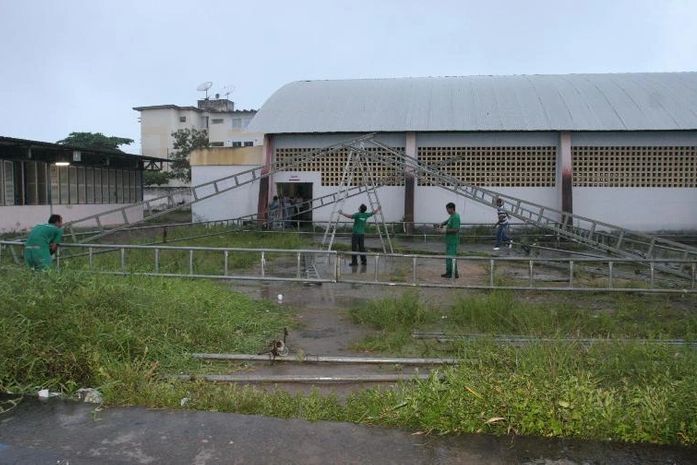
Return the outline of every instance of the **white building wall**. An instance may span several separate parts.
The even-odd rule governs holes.
[[[625,188],[573,187],[573,206],[575,214],[635,230],[647,231],[697,229],[697,189],[677,188]],[[451,201],[455,203],[464,223],[494,223],[496,219],[495,208],[470,200],[438,187],[418,186],[418,178],[415,196],[415,222],[427,224],[441,222],[446,218],[445,204]],[[441,146],[550,146],[559,147],[559,132],[518,133],[417,133],[417,147]],[[633,133],[612,132],[602,133],[571,133],[572,146],[697,146],[697,131],[672,132],[656,131]],[[225,219],[257,212],[258,182],[220,199],[217,208],[214,201],[196,209],[203,219]],[[485,187],[490,190],[561,211],[561,173],[557,170],[556,184],[550,187]],[[317,134],[273,135],[273,148],[320,148],[363,135],[357,134]],[[275,173],[271,178],[269,198],[276,194],[276,183],[295,182],[313,182],[313,196],[317,197],[337,191],[337,186],[322,186],[320,172],[292,172]],[[387,221],[401,221],[404,213],[404,186],[382,187],[378,192]],[[217,178],[234,171],[233,167],[196,167],[194,171],[194,184]],[[391,133],[378,135],[381,142],[394,147],[405,147],[405,133]],[[367,197],[349,198],[344,207],[347,212],[355,211],[360,203],[367,203]],[[331,206],[313,211],[313,220],[324,221],[329,218]],[[241,171],[250,166],[236,167]]]
[[[156,110],[147,110],[141,112],[141,150],[142,154],[164,158],[168,158],[168,154],[171,149],[172,144],[171,132],[175,131],[179,126],[179,112],[174,109],[158,109]]]
[[[650,188],[616,187],[612,188],[600,187],[573,187],[573,205],[575,214],[600,221],[634,230],[647,232],[666,230],[697,230],[697,188]],[[664,146],[697,146],[697,131],[649,131],[637,132],[571,133],[572,147],[637,146],[659,147]]]
[[[574,203],[574,213],[592,219],[638,231],[648,232],[666,230],[697,230],[697,189],[628,188],[583,188],[577,187],[573,189]]]
[[[131,205],[132,204],[79,204],[75,205],[42,205],[20,206],[0,206],[0,233],[11,233],[24,231],[30,229],[35,225],[46,223],[51,214],[60,214],[66,223],[103,212]],[[123,223],[123,218],[120,212],[100,218],[103,225],[117,225]],[[130,221],[138,221],[143,219],[143,206],[132,207],[128,211],[128,217]],[[87,225],[96,226],[96,222],[85,222],[79,226]]]
[[[232,219],[257,213],[259,189],[259,181],[248,184],[201,201],[192,205],[192,216],[194,222],[210,221]],[[248,170],[254,166],[242,165],[240,166],[193,166],[192,171],[192,185],[199,185]]]
[[[442,188],[430,186],[417,186],[415,198],[415,223],[440,223],[448,217],[444,206],[450,202],[456,203],[456,210],[460,215],[462,223],[493,224],[497,221],[496,206],[489,206],[455,194]],[[557,188],[498,188],[496,192],[524,199],[531,202],[557,209],[561,209],[560,200],[557,196]]]

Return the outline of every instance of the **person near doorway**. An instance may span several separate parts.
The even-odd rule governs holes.
[[[446,210],[449,215],[448,219],[440,224],[440,231],[445,234],[446,262],[446,272],[440,276],[446,278],[452,278],[454,273],[455,279],[459,277],[457,266],[453,267],[453,257],[457,256],[459,244],[459,233],[461,222],[459,214],[456,211],[456,207],[454,203],[451,202],[446,205]]]
[[[269,206],[269,216],[267,224],[267,229],[273,229],[278,226],[278,221],[280,209],[280,205],[279,201],[278,196],[274,196]]]
[[[292,214],[293,208],[291,200],[288,194],[284,194],[281,201],[282,215],[283,225],[284,229],[290,228],[292,219]]]
[[[498,221],[495,225],[496,229],[496,243],[493,250],[499,250],[503,243],[507,243],[508,248],[512,248],[513,242],[509,236],[509,214],[503,207],[503,201],[500,197],[496,199],[497,213],[497,217]]]
[[[294,200],[294,220],[296,224],[297,229],[300,229],[302,225],[302,211],[304,208],[303,204],[304,200],[300,193],[296,193]]]
[[[365,234],[365,227],[368,219],[379,211],[380,207],[377,208],[371,212],[367,212],[367,207],[365,204],[361,204],[358,212],[350,215],[342,212],[340,209],[338,213],[346,218],[354,220],[351,243],[352,252],[365,252],[364,238]],[[358,254],[353,254],[350,266],[354,267],[358,265]],[[361,264],[366,266],[367,262],[367,258],[365,254],[360,254]]]
[[[33,227],[25,243],[24,252],[25,265],[35,270],[46,270],[52,267],[53,261],[53,255],[57,252],[58,246],[61,243],[63,234],[63,221],[61,216],[56,214],[52,214],[49,219],[47,224],[40,224]]]

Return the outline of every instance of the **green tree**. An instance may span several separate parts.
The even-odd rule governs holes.
[[[107,150],[120,152],[119,146],[124,145],[129,145],[135,141],[133,139],[110,136],[106,136],[101,133],[81,132],[71,132],[67,138],[57,141],[58,144],[80,147],[87,149]]]
[[[190,153],[195,150],[209,147],[208,133],[206,129],[198,130],[194,128],[189,128],[185,129],[181,129],[171,134],[174,139],[173,150],[170,156],[171,161],[170,166],[172,177],[183,181],[190,182],[191,180]]]
[[[143,172],[143,182],[145,186],[160,185],[167,184],[171,178],[170,173],[162,171],[147,170]]]

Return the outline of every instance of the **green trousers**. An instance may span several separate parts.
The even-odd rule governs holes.
[[[53,260],[48,248],[45,248],[37,246],[27,246],[24,251],[24,259],[26,266],[36,270],[44,270],[50,268],[52,265]]]
[[[458,237],[447,237],[445,242],[446,246],[446,256],[457,256],[459,243]],[[457,266],[455,266],[455,270],[453,270],[453,259],[449,258],[446,258],[446,273],[452,275],[453,271],[457,274]]]

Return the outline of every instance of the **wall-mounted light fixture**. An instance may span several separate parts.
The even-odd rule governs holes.
[[[66,161],[58,161],[53,164],[56,166],[70,166],[70,162]]]

